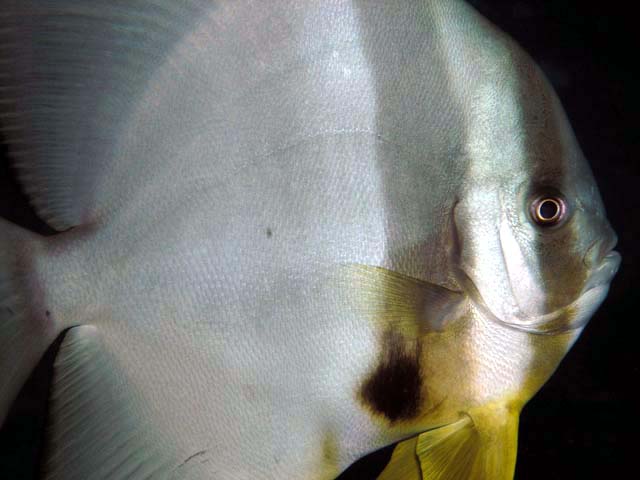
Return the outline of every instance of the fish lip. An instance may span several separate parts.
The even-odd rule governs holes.
[[[593,289],[604,285],[608,285],[619,270],[621,262],[621,256],[616,250],[611,250],[605,255],[600,264],[589,277],[582,291],[583,294]]]

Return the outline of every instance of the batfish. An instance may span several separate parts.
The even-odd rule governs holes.
[[[50,393],[42,473],[45,479],[331,479],[368,452],[399,441],[381,479],[511,479],[514,471],[519,412],[553,372],[604,298],[621,260],[595,182],[556,95],[535,63],[510,39],[468,5],[458,0],[56,0],[0,0],[0,121],[12,163],[37,214],[59,233],[45,238],[2,220],[0,224],[0,422],[41,355],[59,338]]]

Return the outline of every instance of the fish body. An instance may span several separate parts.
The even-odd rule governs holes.
[[[466,4],[457,1],[383,2],[144,0],[121,2],[67,0],[3,2],[0,61],[13,67],[0,73],[1,122],[15,165],[38,213],[61,233],[45,239],[0,222],[0,320],[0,419],[45,348],[65,332],[55,363],[44,478],[333,478],[362,455],[402,439],[381,478],[511,478],[514,473],[518,412],[550,376],[603,298],[620,261],[595,183],[556,96],[538,68],[520,48]]]

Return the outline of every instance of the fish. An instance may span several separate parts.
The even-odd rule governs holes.
[[[335,478],[357,459],[382,447],[398,443],[379,479],[511,479],[515,468],[519,411],[550,377],[606,296],[621,259],[594,179],[557,96],[539,68],[516,43],[462,0],[301,1],[197,0],[0,0],[0,126],[20,181],[40,217],[59,233],[45,238],[0,219],[0,423],[41,355],[56,343],[42,470],[43,478],[86,479]]]

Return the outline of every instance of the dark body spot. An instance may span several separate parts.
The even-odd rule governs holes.
[[[391,422],[402,420],[409,420],[417,416],[422,402],[422,381],[419,361],[420,357],[420,346],[418,341],[405,340],[400,334],[388,332],[383,336],[381,356],[379,363],[373,372],[365,382],[361,390],[361,398],[374,412],[383,416]]]
[[[267,228],[266,230],[266,234],[267,238],[271,238],[273,234],[272,230],[270,229],[272,228]]]

